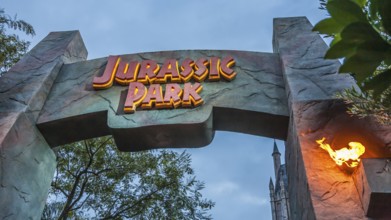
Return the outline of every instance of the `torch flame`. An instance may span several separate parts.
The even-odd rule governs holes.
[[[334,151],[330,146],[331,145],[323,143],[325,140],[325,136],[321,139],[316,141],[320,146],[320,147],[328,152],[331,158],[335,161],[337,165],[341,166],[344,162],[350,168],[358,166],[358,165],[360,161],[359,157],[365,152],[365,148],[361,143],[357,142],[349,142],[348,146],[350,147],[346,148],[343,148],[339,150]]]

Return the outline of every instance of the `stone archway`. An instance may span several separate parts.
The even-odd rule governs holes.
[[[380,178],[380,182],[390,177],[386,175],[373,177],[367,170],[383,169],[385,159],[369,159],[364,161],[355,175],[348,175],[340,171],[316,145],[315,140],[323,135],[337,144],[342,144],[349,138],[359,138],[369,146],[365,156],[369,158],[391,157],[386,147],[391,141],[390,128],[381,126],[368,119],[360,120],[346,115],[344,104],[334,98],[335,93],[356,85],[349,75],[336,73],[340,62],[322,59],[327,47],[319,36],[311,31],[312,26],[305,17],[274,19],[273,53],[234,51],[173,51],[126,55],[120,56],[125,60],[155,60],[161,64],[166,59],[182,60],[186,57],[206,58],[231,56],[235,58],[237,76],[235,80],[216,83],[202,82],[204,103],[201,107],[188,109],[139,111],[131,115],[120,112],[127,92],[126,87],[116,86],[109,89],[97,91],[92,88],[93,77],[102,75],[106,67],[107,58],[86,61],[87,51],[78,31],[51,33],[0,79],[0,197],[1,217],[13,219],[39,219],[46,200],[47,193],[56,164],[52,147],[78,140],[109,134],[113,135],[119,148],[128,151],[168,146],[175,147],[199,147],[208,144],[213,138],[214,130],[226,130],[254,134],[286,140],[286,161],[288,168],[291,215],[294,219],[324,219],[328,218],[351,219],[364,219],[366,214],[374,216],[381,215],[384,209],[378,199],[389,199],[389,194],[379,192],[379,188],[371,183],[370,178]],[[133,146],[143,146],[146,148],[128,148]]]

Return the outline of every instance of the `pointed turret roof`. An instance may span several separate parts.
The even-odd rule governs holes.
[[[274,147],[273,151],[272,156],[275,154],[277,154],[281,155],[279,151],[275,140],[274,141]]]

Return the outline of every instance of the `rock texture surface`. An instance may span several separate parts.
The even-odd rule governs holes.
[[[55,155],[37,129],[35,123],[53,83],[63,63],[67,63],[82,60],[86,58],[87,53],[78,31],[70,32],[57,32],[51,33],[18,62],[10,71],[0,78],[0,208],[0,219],[40,219],[56,164]]]
[[[102,74],[107,62],[107,58],[64,65],[55,82],[52,90],[38,120],[38,126],[49,143],[53,146],[94,136],[110,134],[114,136],[117,145],[121,150],[130,151],[161,147],[197,147],[204,146],[210,143],[214,134],[214,130],[226,130],[266,136],[285,140],[288,123],[288,111],[283,80],[278,56],[274,54],[237,51],[203,51],[172,51],[125,55],[121,56],[122,60],[129,61],[156,60],[161,66],[166,59],[176,59],[181,63],[186,57],[191,59],[232,56],[236,62],[234,69],[237,73],[236,78],[230,82],[223,80],[216,82],[202,82],[203,89],[200,94],[204,101],[202,106],[195,108],[181,108],[170,110],[165,109],[157,110],[139,110],[132,114],[126,114],[122,112],[127,86],[115,85],[109,89],[96,91],[92,87],[93,77]]]
[[[339,169],[326,152],[317,146],[316,140],[326,137],[327,142],[338,149],[346,146],[349,141],[359,141],[368,147],[364,157],[387,157],[391,156],[388,146],[391,142],[391,129],[377,124],[371,119],[361,120],[346,115],[346,107],[342,102],[335,99],[336,92],[356,86],[353,79],[349,75],[336,73],[340,64],[336,61],[322,59],[328,47],[316,33],[311,32],[312,26],[305,17],[297,18],[283,18],[274,20],[274,51],[280,54],[290,111],[290,119],[288,135],[286,143],[286,161],[288,170],[291,219],[366,219],[364,211],[351,174]]]
[[[385,219],[390,218],[391,214],[390,203],[391,205],[391,164],[390,159],[369,158],[371,159],[363,159],[359,167],[353,176],[362,204],[365,211],[366,215],[378,219]]]
[[[354,118],[346,114],[346,110],[345,106],[342,102],[335,100],[323,101],[302,102],[293,104],[293,120],[288,136],[286,154],[288,173],[290,194],[291,202],[291,210],[295,219],[366,219],[365,213],[352,174],[338,167],[326,151],[320,148],[316,141],[324,136],[327,142],[335,149],[339,149],[343,147],[347,147],[348,142],[353,141],[361,142],[367,148],[363,158],[391,157],[391,153],[386,144],[391,141],[390,132],[390,128],[380,126],[372,121]]]
[[[280,18],[274,19],[273,38],[273,46],[274,52],[280,55],[288,99],[290,100],[289,105],[298,101],[324,100],[331,99],[335,99],[335,93],[356,85],[353,78],[348,74],[337,74],[340,63],[336,60],[325,60],[324,56],[328,48],[322,39],[316,32],[312,32],[313,27],[305,17],[296,17],[294,18]]]

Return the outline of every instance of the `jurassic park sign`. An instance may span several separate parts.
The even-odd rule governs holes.
[[[203,100],[200,94],[202,87],[201,83],[205,81],[216,82],[222,80],[231,81],[235,78],[237,74],[232,68],[235,64],[235,60],[232,56],[228,56],[221,58],[217,57],[193,59],[187,58],[182,61],[180,65],[177,59],[168,59],[160,66],[157,61],[153,60],[134,61],[126,62],[122,61],[120,56],[109,56],[107,65],[102,75],[94,77],[93,82],[93,88],[97,90],[108,89],[113,86],[114,80],[116,84],[129,87],[123,109],[125,113],[133,113],[138,109],[170,109],[182,107],[185,108],[197,107],[203,104]]]

